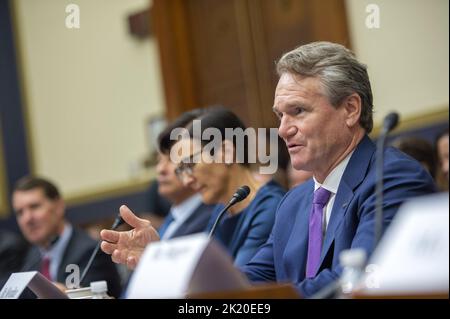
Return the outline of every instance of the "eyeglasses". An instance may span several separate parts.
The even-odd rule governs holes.
[[[195,159],[193,158],[202,153],[201,152],[200,150],[199,152],[195,153],[187,158],[182,160],[178,165],[179,166],[175,169],[175,173],[177,177],[181,180],[182,180],[184,176],[192,176],[194,167],[195,167],[197,161],[193,160]]]

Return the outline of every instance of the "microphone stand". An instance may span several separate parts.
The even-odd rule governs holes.
[[[85,277],[93,262],[100,248],[101,243],[101,239],[97,244],[86,266],[83,271],[82,275],[81,275],[79,284],[80,284],[81,287],[81,284],[85,278]],[[119,226],[124,223],[123,219],[121,218],[120,213],[116,218],[111,228],[111,230],[114,230]]]
[[[222,218],[222,217],[227,210],[235,203],[234,201],[230,201],[225,207],[219,214],[208,236],[208,239],[211,239],[219,222]]]
[[[374,247],[376,247],[381,239],[383,228],[383,173],[384,155],[385,141],[388,134],[393,128],[397,125],[399,116],[394,112],[389,114],[385,117],[384,122],[383,128],[377,141],[376,160],[376,188],[375,192],[376,196],[375,226],[375,240]]]
[[[219,214],[208,236],[208,239],[211,239],[219,222],[226,211],[233,205],[243,200],[248,196],[250,192],[250,188],[246,185],[239,187],[229,202],[225,207]]]

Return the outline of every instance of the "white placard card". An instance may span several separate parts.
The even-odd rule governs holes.
[[[404,204],[400,209],[392,224],[387,230],[371,259],[368,268],[372,267],[363,279],[367,288],[364,292],[368,294],[380,294],[384,295],[401,294],[413,294],[444,293],[449,291],[449,193],[420,197]]]
[[[209,239],[207,235],[202,233],[153,243],[147,247],[132,277],[126,294],[126,298],[184,298],[189,293],[203,293],[207,292],[244,289],[249,286],[247,279],[233,265],[231,258],[220,245]]]
[[[43,299],[68,299],[67,295],[62,292],[50,281],[43,276],[39,272],[35,271],[28,272],[20,272],[11,274],[8,280],[3,287],[0,292],[0,299],[18,299],[24,290],[27,286],[35,293],[38,298]]]

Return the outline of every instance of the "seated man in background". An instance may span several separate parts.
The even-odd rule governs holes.
[[[86,266],[91,255],[96,246],[97,242],[91,238],[85,233],[75,228],[64,219],[65,205],[59,191],[54,184],[42,178],[34,177],[24,177],[16,183],[12,197],[12,203],[18,224],[24,236],[32,246],[27,254],[21,271],[29,271],[38,270],[48,279],[54,282],[62,289],[70,272],[66,272],[66,267],[71,264],[77,265],[81,274]],[[90,282],[104,280],[108,282],[108,293],[112,296],[117,297],[121,294],[120,279],[115,265],[104,252],[99,252],[86,276],[79,286],[89,286]],[[27,292],[21,297],[32,297],[31,292]]]
[[[164,220],[168,215],[170,211],[172,204],[169,200],[160,194],[159,189],[159,184],[157,179],[153,179],[150,183],[148,191],[147,203],[148,207],[148,211],[140,213],[138,215],[142,218],[148,219],[156,229],[159,229],[162,224]]]
[[[173,204],[168,215],[159,229],[159,235],[162,240],[178,237],[205,231],[212,212],[215,205],[206,205],[202,203],[201,196],[189,187],[185,186],[178,178],[175,172],[176,165],[171,161],[169,156],[171,147],[173,143],[170,139],[170,132],[173,127],[183,127],[196,118],[201,110],[194,110],[185,113],[178,118],[159,135],[158,140],[159,151],[156,169],[157,173],[158,191],[160,195],[168,199]]]

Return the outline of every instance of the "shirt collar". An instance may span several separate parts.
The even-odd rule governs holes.
[[[65,224],[63,232],[60,236],[58,240],[51,246],[49,250],[44,251],[43,249],[41,252],[43,256],[46,256],[51,258],[49,259],[54,259],[55,257],[60,255],[65,249],[69,241],[73,231],[73,227],[69,224]]]
[[[181,203],[177,205],[172,206],[171,211],[172,217],[173,215],[174,220],[178,220],[182,219],[184,220],[188,218],[202,202],[201,195],[199,194],[195,194],[187,199]]]
[[[316,190],[320,187],[324,188],[334,194],[336,194],[342,177],[350,159],[354,151],[352,151],[331,171],[322,184],[320,183],[313,177],[315,185],[315,190]]]

